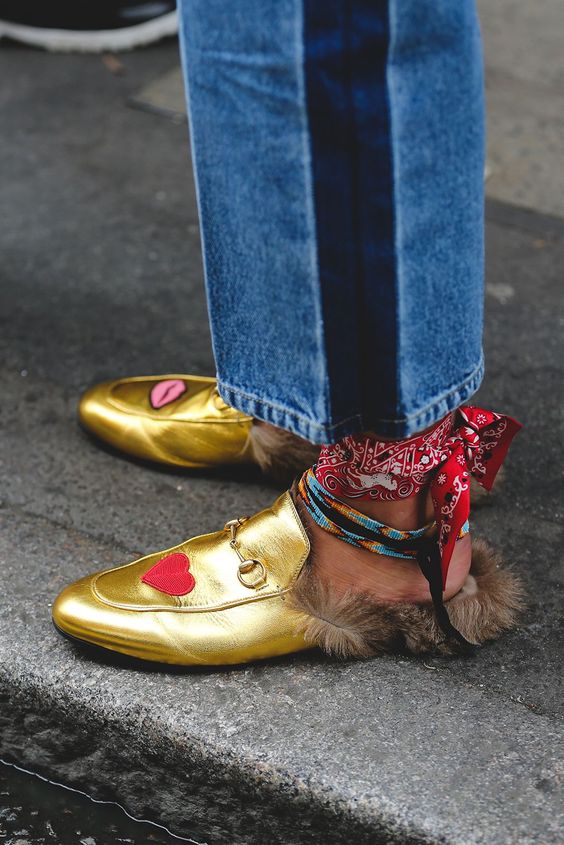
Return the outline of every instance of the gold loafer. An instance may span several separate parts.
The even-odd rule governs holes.
[[[215,378],[184,375],[165,375],[136,377],[105,382],[90,388],[81,398],[78,411],[81,423],[90,432],[119,450],[142,459],[189,468],[207,468],[232,464],[256,464],[269,476],[282,484],[289,484],[295,475],[302,472],[318,458],[319,448],[291,432],[272,426],[255,424],[251,417],[228,406],[218,394]]]
[[[85,392],[81,398],[78,409],[79,419],[86,429],[114,447],[138,458],[191,468],[207,468],[224,464],[254,463],[251,435],[252,418],[228,406],[217,393],[215,378],[181,375],[136,377],[105,382],[94,386]]]
[[[168,550],[147,556],[127,565],[97,573],[82,579],[67,587],[57,598],[53,607],[53,621],[61,632],[81,641],[140,659],[180,665],[222,665],[243,663],[312,648],[301,633],[299,613],[289,607],[288,597],[310,553],[310,544],[289,492],[285,492],[268,508],[249,518],[231,520],[222,531],[196,537]]]

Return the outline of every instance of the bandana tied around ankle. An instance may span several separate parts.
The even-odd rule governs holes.
[[[470,476],[474,477],[485,489],[490,490],[512,440],[522,426],[514,418],[470,406],[463,406],[425,433],[400,441],[381,441],[369,436],[347,436],[336,444],[323,446],[317,463],[313,469],[317,482],[330,493],[354,498],[393,501],[413,496],[428,484],[434,507],[438,535],[433,545],[438,545],[443,591],[456,541],[469,516],[470,506]]]
[[[448,640],[455,640],[464,653],[470,654],[477,648],[452,625],[443,600],[449,565],[456,541],[467,533],[470,504],[470,475],[489,491],[512,441],[522,425],[510,417],[466,405],[448,416],[427,432],[401,441],[380,441],[368,435],[347,437],[335,444],[322,447],[317,464],[303,475],[298,485],[298,493],[312,517],[321,527],[353,545],[390,556],[415,558],[428,582],[437,621]],[[336,493],[351,498],[393,501],[413,496],[428,485],[431,494],[435,513],[436,533],[430,535],[431,526],[413,531],[399,531],[368,517],[337,498]]]
[[[303,474],[298,484],[298,494],[311,515],[318,525],[351,545],[388,556],[416,560],[428,582],[438,624],[449,639],[457,640],[465,653],[472,653],[475,648],[451,623],[444,603],[439,546],[435,535],[429,536],[429,532],[435,528],[435,523],[416,530],[398,530],[370,518],[340,500],[320,485],[315,476],[314,470],[310,469]],[[468,533],[469,526],[466,520],[458,535],[458,540]]]

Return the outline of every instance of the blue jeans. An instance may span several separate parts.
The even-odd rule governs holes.
[[[207,295],[220,394],[230,405],[318,443],[333,442],[347,434],[370,430],[386,436],[405,437],[430,425],[473,395],[482,380],[484,126],[481,42],[473,0],[180,0],[180,30],[202,235]]]

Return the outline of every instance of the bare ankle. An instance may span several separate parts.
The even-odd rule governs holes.
[[[429,584],[420,569],[417,561],[383,555],[352,546],[320,527],[313,519],[298,496],[297,506],[311,541],[311,559],[314,576],[339,596],[349,592],[370,595],[375,602],[386,603],[406,602],[411,603],[430,603]],[[400,530],[411,530],[422,527],[432,519],[432,510],[428,513],[428,493],[410,498],[408,507],[405,502],[348,501],[355,507],[375,519]],[[469,534],[457,542],[449,570],[444,597],[446,601],[460,591],[468,575],[471,559],[471,541]]]

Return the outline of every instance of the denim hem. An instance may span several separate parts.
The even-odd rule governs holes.
[[[383,436],[397,438],[408,437],[434,424],[467,400],[476,392],[482,381],[484,373],[484,360],[482,355],[479,364],[465,380],[428,405],[414,413],[398,419],[364,419],[360,413],[333,424],[319,423],[295,411],[228,385],[218,380],[217,387],[219,393],[226,403],[240,411],[256,418],[287,430],[316,444],[333,443],[348,435],[364,431],[373,431]]]
[[[411,436],[429,427],[468,400],[479,388],[484,376],[484,358],[482,353],[479,363],[469,376],[463,381],[422,409],[399,419],[379,419],[362,430],[372,430],[385,436],[401,438]]]
[[[263,421],[287,430],[313,443],[318,444],[332,442],[344,435],[335,436],[331,425],[318,423],[299,413],[225,384],[218,379],[217,384],[217,389],[221,397],[226,403],[240,411]],[[361,428],[361,416],[356,416],[346,419],[337,425],[346,427],[346,433],[358,432]]]

